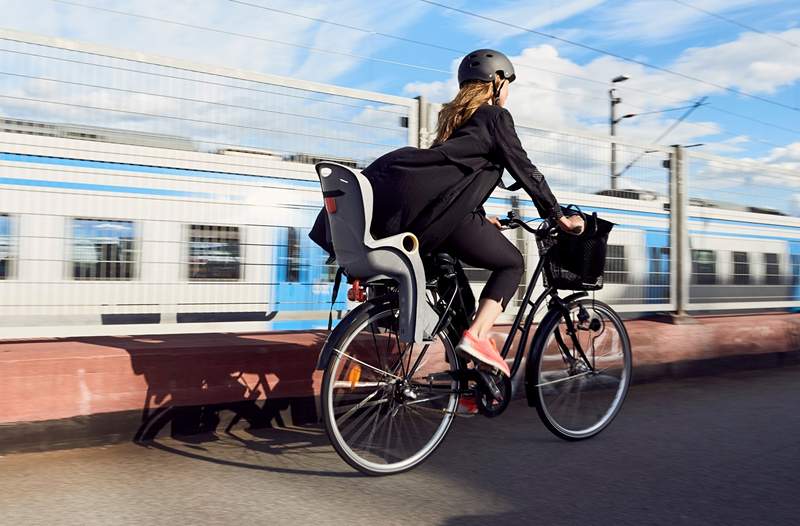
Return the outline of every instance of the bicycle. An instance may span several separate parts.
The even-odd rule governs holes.
[[[447,254],[435,254],[425,259],[428,300],[439,316],[432,341],[423,345],[402,343],[398,338],[398,305],[396,284],[388,280],[365,285],[366,300],[359,289],[353,296],[365,301],[352,310],[330,333],[320,356],[319,366],[324,368],[321,398],[324,425],[334,449],[350,466],[368,475],[384,475],[404,472],[422,463],[442,442],[454,422],[461,396],[474,396],[479,413],[492,418],[504,412],[512,398],[512,383],[529,348],[525,371],[525,391],[529,405],[534,406],[547,429],[561,439],[573,441],[591,438],[605,429],[618,414],[631,381],[631,352],[629,336],[619,315],[605,303],[587,298],[588,291],[602,287],[602,267],[599,280],[589,283],[575,283],[575,276],[562,276],[553,261],[564,239],[557,226],[545,219],[536,229],[510,212],[501,222],[505,229],[522,228],[536,237],[541,256],[524,294],[501,353],[507,359],[518,332],[520,336],[509,379],[488,368],[466,362],[454,349],[471,316],[463,281],[459,280],[460,264]],[[528,345],[535,314],[549,296],[547,311]],[[585,289],[561,298],[557,289],[567,284]],[[546,289],[532,302],[533,289],[544,272]]]

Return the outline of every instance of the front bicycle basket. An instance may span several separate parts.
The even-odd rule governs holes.
[[[540,256],[545,258],[544,270],[545,284],[563,290],[600,290],[603,286],[603,276],[605,268],[607,242],[608,236],[614,224],[599,218],[595,213],[587,217],[584,234],[576,236],[561,232],[554,238],[538,238]]]

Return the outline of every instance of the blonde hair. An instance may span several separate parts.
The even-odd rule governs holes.
[[[493,94],[493,82],[472,81],[464,84],[451,102],[444,104],[438,114],[437,134],[433,144],[441,144],[451,136],[453,132],[468,120],[480,106],[492,100]]]

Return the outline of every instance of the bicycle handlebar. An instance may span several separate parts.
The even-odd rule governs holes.
[[[521,220],[513,210],[512,210],[507,213],[507,218],[499,219],[501,225],[503,230],[509,230],[521,227],[530,233],[537,237],[552,237],[562,230],[558,225],[550,219],[543,219],[541,224],[536,228],[529,226],[528,222]],[[579,210],[562,208],[566,215],[580,215],[586,221],[585,214]]]
[[[512,230],[520,227],[537,237],[546,237],[555,236],[560,228],[548,219],[543,219],[541,224],[536,228],[531,227],[528,223],[520,219],[513,211],[508,211],[508,218],[498,219],[501,225],[503,230]]]

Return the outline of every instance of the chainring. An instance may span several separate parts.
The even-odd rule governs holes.
[[[501,396],[498,400],[479,382],[476,386],[476,405],[479,413],[486,417],[491,418],[498,416],[504,412],[510,403],[512,396],[512,383],[510,378],[502,374],[489,374],[491,380],[500,391]]]

